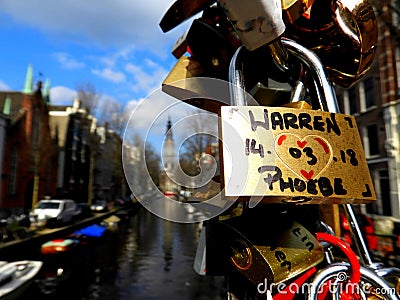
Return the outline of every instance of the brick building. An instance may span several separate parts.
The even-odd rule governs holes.
[[[33,85],[32,67],[29,66],[26,78],[24,90],[21,92],[9,91],[11,92],[0,92],[0,107],[6,120],[4,142],[4,156],[2,157],[0,203],[0,207],[19,208],[29,209],[42,197],[46,195],[55,193],[56,188],[57,150],[53,140],[50,135],[47,98],[48,92],[46,89],[42,94],[42,85],[40,80],[34,90]]]
[[[373,67],[362,81],[349,89],[337,88],[337,94],[342,112],[355,116],[358,125],[368,164],[375,187],[378,199],[376,203],[366,205],[365,210],[368,214],[390,216],[400,220],[400,107],[400,57],[399,32],[394,29],[399,27],[399,16],[395,9],[396,1],[375,1],[375,10],[379,24],[378,47]]]

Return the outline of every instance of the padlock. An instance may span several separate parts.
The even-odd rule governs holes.
[[[303,16],[308,14],[311,7],[315,0],[282,0],[282,4],[283,18],[287,22],[293,23],[295,22]]]
[[[303,203],[322,204],[367,203],[377,200],[355,119],[351,116],[338,113],[338,107],[333,90],[325,75],[323,67],[318,58],[313,52],[293,41],[282,39],[282,43],[293,58],[298,59],[307,67],[316,88],[311,98],[313,107],[318,104],[318,110],[249,105],[243,84],[245,80],[241,73],[241,48],[238,49],[232,59],[229,75],[234,87],[231,92],[231,107],[221,107],[223,152],[224,194],[229,197],[255,198],[266,203]]]
[[[229,87],[227,82],[222,80],[204,77],[201,77],[204,72],[199,62],[198,62],[193,58],[183,55],[177,62],[173,68],[164,80],[162,84],[162,91],[169,95],[195,107],[209,111],[218,114],[222,105],[229,105]]]
[[[183,22],[187,20],[207,7],[208,7],[217,1],[215,0],[176,0],[170,7],[164,15],[159,25],[163,32],[167,32],[174,28]]]
[[[193,22],[186,38],[188,46],[193,57],[199,62],[206,72],[204,76],[222,79],[226,79],[227,77],[230,60],[235,50],[224,36],[214,28],[200,19],[193,20]]]
[[[376,19],[372,5],[366,0],[351,0],[347,1],[327,0],[316,0],[312,1],[298,0],[295,3],[307,3],[308,10],[299,16],[298,10],[292,10],[288,9],[283,12],[283,17],[286,27],[285,36],[298,42],[304,46],[314,51],[319,57],[332,81],[346,88],[350,87],[357,83],[367,73],[371,67],[377,50],[378,30]]]
[[[304,226],[288,217],[281,215],[276,211],[274,216],[271,210],[270,218],[261,219],[249,216],[237,217],[211,224],[207,231],[209,235],[207,242],[208,252],[216,257],[210,257],[205,267],[213,273],[218,274],[212,265],[219,259],[222,270],[221,261],[227,261],[231,268],[239,272],[256,286],[262,283],[275,284],[282,283],[301,274],[322,262],[324,258],[324,252],[322,246]]]
[[[259,82],[249,92],[261,106],[281,106],[286,104],[290,102],[291,96],[291,91],[284,87],[274,87],[266,86]]]
[[[285,26],[282,19],[282,6],[280,0],[253,0],[249,1],[235,0],[218,0],[218,2],[224,10],[240,39],[247,49],[251,51],[271,42],[281,36],[285,30]]]
[[[175,58],[179,59],[182,56],[187,52],[187,44],[186,37],[188,33],[188,30],[187,30],[180,36],[173,46],[171,53],[173,54]]]

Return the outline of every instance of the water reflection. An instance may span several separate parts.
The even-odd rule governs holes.
[[[162,220],[143,209],[141,209],[136,216],[132,217],[122,229],[109,236],[106,246],[102,248],[98,254],[98,264],[95,270],[95,280],[89,287],[85,299],[175,299],[179,300],[202,299],[223,299],[222,293],[223,279],[215,277],[207,277],[199,276],[193,269],[193,262],[196,249],[199,230],[198,224],[180,224]]]
[[[107,230],[102,238],[93,240],[88,240],[74,251],[52,256],[41,256],[36,258],[44,261],[44,267],[35,287],[31,288],[21,299],[70,300],[129,300],[133,299],[148,300],[168,299],[181,300],[224,299],[223,290],[223,278],[199,276],[193,269],[193,265],[200,229],[199,224],[182,224],[166,221],[141,208],[136,214],[125,221],[116,230]]]

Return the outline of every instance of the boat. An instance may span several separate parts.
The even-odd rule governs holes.
[[[76,231],[72,234],[72,236],[77,237],[84,237],[95,238],[99,238],[103,236],[105,231],[107,228],[104,226],[94,224]]]
[[[70,251],[76,248],[76,247],[79,242],[75,239],[70,239],[66,238],[68,239],[57,239],[49,241],[45,243],[41,246],[41,253],[44,254],[52,254]]]
[[[121,222],[121,218],[115,215],[113,215],[105,219],[101,222],[101,225],[105,226],[108,229],[116,229],[118,228],[118,224]]]
[[[11,300],[18,299],[27,289],[32,283],[36,277],[42,267],[43,261],[23,260],[21,261],[8,262],[4,261],[0,262],[0,300]]]

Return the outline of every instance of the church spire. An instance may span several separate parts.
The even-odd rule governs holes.
[[[46,79],[44,88],[43,97],[47,104],[51,103],[50,102],[50,83],[49,79]]]
[[[23,91],[24,94],[32,94],[33,92],[33,68],[31,64],[29,64],[28,67],[26,75],[25,83]]]
[[[166,137],[166,140],[173,140],[172,131],[172,123],[170,117],[168,117],[167,125],[166,134],[165,133]]]

